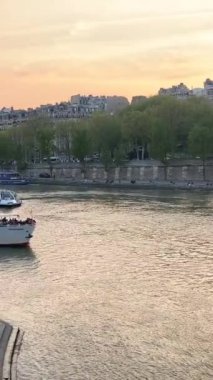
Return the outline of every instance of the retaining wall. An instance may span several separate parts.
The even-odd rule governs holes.
[[[158,181],[164,181],[167,175],[167,181],[203,181],[203,167],[202,162],[196,160],[192,161],[172,161],[165,167],[162,163],[155,161],[147,161],[131,162],[117,168],[111,168],[107,173],[104,169],[103,165],[99,164],[87,164],[84,174],[80,164],[54,164],[52,172],[53,176],[57,179],[61,179],[65,178],[77,181],[81,181],[83,179],[87,179],[96,182],[102,182],[107,180],[117,182],[129,182],[133,180],[137,182]],[[26,171],[25,175],[35,178],[39,176],[39,174],[45,172],[50,174],[50,169],[48,165],[37,165],[33,166]],[[206,181],[213,181],[213,160],[206,162],[205,168],[206,176]]]

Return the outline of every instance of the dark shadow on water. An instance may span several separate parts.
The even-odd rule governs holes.
[[[34,252],[31,247],[0,247],[0,266],[2,262],[17,261],[23,262],[24,261],[28,261],[28,262],[37,260],[36,259],[36,256]]]
[[[1,208],[0,211],[1,217],[4,213],[5,216],[9,215],[7,216],[12,217],[12,215],[14,216],[18,216],[20,212],[20,207],[8,208],[4,207],[6,208]]]

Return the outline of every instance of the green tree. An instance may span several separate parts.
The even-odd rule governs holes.
[[[2,131],[0,133],[0,159],[1,167],[4,168],[8,168],[10,167],[13,160],[15,160],[15,145],[8,137],[6,132]]]
[[[59,122],[56,126],[56,142],[57,150],[61,155],[61,153],[65,155],[69,162],[71,161],[72,149],[72,139],[73,131],[75,127],[75,122],[69,122]]]
[[[82,173],[85,175],[86,167],[86,156],[90,154],[91,152],[91,140],[89,131],[88,126],[86,123],[80,122],[76,124],[74,128],[73,127],[72,144],[72,152],[73,156],[80,160]]]
[[[209,154],[212,153],[213,147],[213,139],[212,132],[209,128],[197,125],[190,131],[189,138],[189,145],[190,151],[194,157],[198,156],[202,159],[203,165],[203,180],[206,180],[206,171],[205,166],[206,160]]]
[[[164,168],[165,180],[167,180],[167,173],[168,155],[172,152],[173,142],[173,136],[169,127],[165,124],[159,121],[156,121],[152,128],[151,149],[151,153],[152,157],[159,160],[164,164]]]
[[[127,155],[126,147],[125,145],[121,145],[116,149],[115,149],[113,162],[116,168],[118,168],[122,166]],[[119,183],[120,181],[120,175],[119,177]]]
[[[139,159],[139,147],[142,146],[143,148],[143,153],[150,140],[150,132],[151,124],[150,115],[148,111],[147,110],[142,112],[133,108],[133,110],[125,115],[124,114],[123,121],[123,129],[122,127],[124,140],[128,143],[129,147],[130,150],[135,149],[137,154],[137,159]]]
[[[36,133],[36,137],[38,145],[41,155],[42,158],[47,158],[48,161],[53,153],[54,145],[54,130],[52,126],[42,125],[40,125]]]
[[[8,138],[10,141],[10,145],[13,146],[14,160],[16,160],[17,164],[19,170],[26,167],[27,163],[31,161],[32,160],[32,156],[33,146],[32,141],[28,138],[29,136],[29,130],[26,125],[23,125],[19,127],[13,127],[7,130],[7,134]]]
[[[93,143],[93,150],[101,154],[103,158],[107,152],[109,152],[112,160],[113,160],[115,150],[122,144],[121,120],[115,116],[99,114],[97,114],[91,119],[90,126],[91,136]]]
[[[114,167],[114,162],[118,156],[118,152],[122,143],[121,121],[118,117],[109,115],[101,114],[96,114],[92,119],[90,123],[91,138],[93,142],[93,151],[99,153],[101,161],[107,174],[107,179],[108,177],[110,168]]]
[[[115,149],[114,153],[114,157],[113,161],[116,167],[117,167],[121,166],[126,156],[126,152],[127,153],[124,145],[120,145],[119,147]]]
[[[101,155],[101,161],[104,166],[105,171],[107,174],[107,178],[108,180],[108,176],[110,168],[113,166],[113,160],[111,154],[112,153],[108,150],[102,150]]]

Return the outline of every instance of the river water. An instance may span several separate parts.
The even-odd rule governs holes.
[[[25,202],[17,212],[21,215],[28,215],[32,212],[37,221],[37,227],[29,249],[0,249],[0,317],[22,328],[25,333],[18,369],[19,380],[92,380],[175,379],[204,380],[213,378],[213,230],[212,226],[213,206],[213,194],[200,192],[184,192],[144,190],[135,192],[69,189],[65,187],[49,188],[36,186],[22,188],[19,192]]]

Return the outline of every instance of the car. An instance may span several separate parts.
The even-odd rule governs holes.
[[[51,176],[49,173],[45,172],[41,173],[39,175],[40,178],[50,178]]]
[[[47,162],[48,161],[52,163],[62,162],[60,161],[62,160],[58,157],[56,156],[52,156],[48,158],[46,157],[43,158],[43,161]]]

